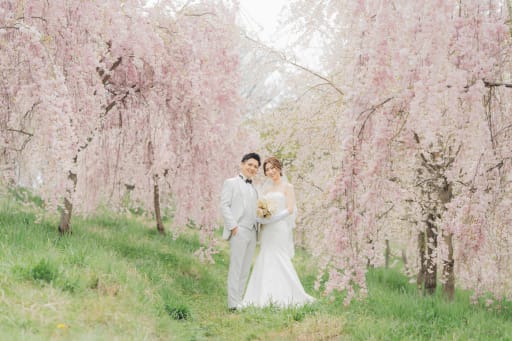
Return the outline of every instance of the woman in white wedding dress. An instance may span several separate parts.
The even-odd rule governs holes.
[[[272,306],[286,307],[299,306],[315,301],[315,299],[306,293],[292,263],[293,251],[292,229],[294,225],[294,220],[296,208],[293,187],[281,176],[282,164],[276,157],[270,157],[264,161],[263,166],[264,174],[272,180],[270,185],[263,188],[263,196],[274,207],[274,212],[270,218],[258,220],[263,224],[261,235],[261,246],[240,308],[251,306],[259,307]]]

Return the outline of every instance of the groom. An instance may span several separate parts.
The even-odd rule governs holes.
[[[247,281],[256,244],[256,221],[257,193],[252,183],[252,178],[256,175],[261,163],[259,154],[254,153],[250,153],[243,156],[240,166],[240,173],[238,176],[225,180],[222,190],[220,206],[224,221],[223,239],[228,240],[230,244],[230,262],[228,276],[228,307],[230,311],[235,311],[237,306],[241,301]]]

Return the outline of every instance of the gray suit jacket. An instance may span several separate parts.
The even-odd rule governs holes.
[[[243,216],[246,207],[255,211],[257,203],[253,199],[243,195],[242,186],[246,186],[243,180],[238,176],[225,180],[222,188],[220,205],[222,214],[224,219],[224,228],[222,237],[226,240],[229,240],[231,236],[231,229],[239,225],[240,220]],[[257,198],[257,194],[253,197]],[[255,220],[253,224],[257,224]],[[257,191],[253,188],[255,192]]]

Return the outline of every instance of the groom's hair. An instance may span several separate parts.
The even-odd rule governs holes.
[[[261,166],[261,161],[260,156],[256,153],[249,153],[245,155],[244,155],[241,161],[243,163],[250,159],[254,159],[258,162],[258,166]]]

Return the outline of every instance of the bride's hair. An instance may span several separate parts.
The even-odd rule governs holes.
[[[283,175],[282,172],[282,164],[280,160],[273,156],[266,158],[263,164],[263,167],[264,175],[266,175],[266,164],[268,163],[274,167],[275,168],[279,170],[281,176]]]

